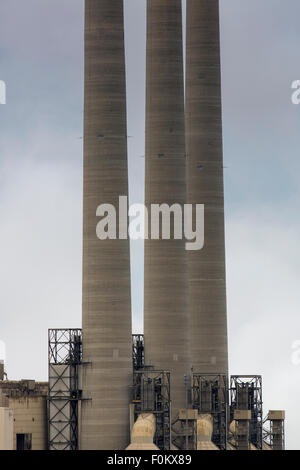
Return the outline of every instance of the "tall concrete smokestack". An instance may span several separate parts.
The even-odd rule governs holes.
[[[165,203],[171,206],[175,203],[183,205],[186,198],[185,167],[184,95],[182,35],[182,13],[181,0],[148,0],[147,41],[147,79],[146,102],[146,189],[145,193],[146,205],[150,212],[150,204],[160,204]],[[152,362],[158,369],[171,370],[171,392],[173,416],[179,408],[185,407],[184,376],[190,369],[188,347],[189,343],[186,304],[186,262],[185,245],[183,240],[145,240],[144,330],[146,363]]]
[[[225,262],[224,222],[223,162],[222,151],[221,75],[220,66],[219,11],[219,0],[187,0],[187,53],[186,86],[186,134],[187,156],[187,192],[188,202],[192,204],[205,204],[205,244],[202,250],[188,252],[188,277],[189,309],[191,320],[192,364],[195,372],[228,373],[228,367]]]
[[[99,240],[96,236],[96,226],[100,219],[96,215],[97,206],[103,203],[113,204],[118,209],[119,195],[128,195],[126,104],[123,8],[123,0],[85,0],[85,103],[84,136],[83,269],[83,359],[84,363],[83,390],[84,400],[82,406],[81,439],[80,449],[125,449],[129,442],[129,392],[132,379],[130,272],[129,240]]]

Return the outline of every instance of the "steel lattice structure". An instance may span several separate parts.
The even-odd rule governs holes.
[[[280,411],[270,411],[269,412],[263,423],[263,437],[264,443],[274,450],[285,450],[285,415],[284,411]]]
[[[212,441],[222,450],[226,450],[228,421],[227,417],[228,401],[228,393],[227,378],[225,375],[209,374],[193,374],[192,381],[192,400],[193,408],[198,410],[199,413],[210,413],[213,417],[213,430]]]
[[[233,417],[234,410],[251,410],[250,433],[250,443],[254,445],[258,450],[262,450],[263,438],[263,411],[262,388],[262,377],[259,375],[249,376],[251,375],[239,376],[235,375],[231,377],[230,389],[231,403],[231,421]]]
[[[133,398],[132,402],[134,405],[134,421],[136,421],[140,413],[151,413],[155,415],[156,421],[156,430],[154,442],[161,450],[170,450],[171,446],[171,412],[170,389],[170,372],[161,370],[135,370],[133,376]]]
[[[133,366],[134,370],[138,370],[143,369],[145,365],[144,352],[144,335],[140,334],[134,334],[136,335],[132,335],[132,346]]]
[[[49,450],[78,450],[78,403],[81,398],[81,392],[79,384],[79,369],[82,359],[82,340],[81,329],[50,329],[48,332],[48,349],[49,383],[48,408],[48,421],[49,425],[48,440],[48,446]]]

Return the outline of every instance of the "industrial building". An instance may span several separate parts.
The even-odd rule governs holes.
[[[46,450],[48,447],[48,417],[47,408],[48,386],[48,382],[36,382],[32,380],[8,381],[4,371],[3,361],[0,365],[0,450]]]
[[[218,0],[187,0],[186,81],[183,73],[182,0],[147,0],[146,142],[145,204],[192,205],[193,211],[198,203],[205,205],[205,242],[202,250],[186,251],[184,239],[149,238],[145,240],[144,335],[132,335],[131,313],[130,258],[127,220],[119,220],[119,237],[98,240],[96,233],[99,204],[109,204],[118,208],[119,196],[128,196],[125,53],[123,0],[85,0],[85,81],[83,187],[83,286],[82,329],[52,329],[48,336],[49,382],[45,384],[30,381],[10,382],[0,377],[0,447],[63,450],[273,450],[284,450],[284,410],[273,410],[264,415],[262,377],[258,375],[229,375],[228,361],[225,257],[220,45]]]

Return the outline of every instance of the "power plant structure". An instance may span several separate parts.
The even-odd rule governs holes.
[[[221,65],[220,60],[219,0],[187,0],[186,85],[186,107],[185,111],[186,123],[187,185],[187,203],[195,205],[201,203],[205,205],[204,244],[202,250],[188,252],[188,310],[190,318],[191,363],[196,372],[228,375],[228,358],[227,337],[225,259],[223,166],[222,149]]]
[[[172,206],[176,204],[183,208],[186,201],[186,165],[185,142],[184,100],[183,52],[182,29],[182,9],[181,0],[150,0],[147,5],[147,47],[146,88],[146,137],[145,204],[149,213],[152,204]],[[159,239],[145,239],[144,294],[144,323],[146,363],[171,372],[172,414],[174,418],[179,409],[185,407],[185,387],[183,377],[190,369],[189,317],[187,309],[187,287],[185,239],[162,239],[162,223],[160,227]],[[174,233],[174,219],[170,219],[171,223],[171,234]]]
[[[49,329],[48,345],[49,379],[47,397],[42,384],[26,392],[30,396],[41,395],[46,411],[40,419],[48,424],[46,449],[59,450],[283,450],[285,446],[284,410],[271,410],[264,418],[262,379],[259,375],[229,375],[228,362],[225,257],[220,41],[218,0],[187,0],[186,80],[184,80],[181,0],[147,0],[145,205],[149,214],[154,204],[158,209],[159,231],[154,235],[146,223],[144,278],[144,334],[132,335],[131,313],[130,258],[127,209],[128,187],[124,21],[123,0],[85,0],[85,78],[83,188],[83,284],[82,329]],[[9,383],[3,367],[0,371],[0,447],[13,447],[19,438],[32,443],[32,429],[25,418],[21,436],[12,419],[17,406],[13,398],[18,397],[23,385]],[[189,208],[192,221],[196,220],[198,205],[204,206],[204,245],[197,249],[187,249],[185,234],[185,206]],[[171,236],[164,237],[162,220],[166,212]],[[116,216],[111,236],[108,219],[110,211]],[[182,216],[180,227],[175,220],[179,212]],[[99,219],[106,230],[98,233]],[[178,228],[184,236],[174,236]],[[4,431],[9,425],[9,440]]]
[[[83,301],[82,324],[83,346],[83,392],[81,434],[81,449],[114,448],[119,449],[125,448],[128,443],[126,437],[129,431],[128,408],[130,386],[132,382],[130,260],[128,238],[98,240],[96,233],[96,227],[98,220],[96,213],[98,206],[103,203],[118,207],[120,196],[128,196],[125,59],[123,5],[123,0],[85,0],[85,76],[83,194]],[[127,220],[123,222],[127,231]]]

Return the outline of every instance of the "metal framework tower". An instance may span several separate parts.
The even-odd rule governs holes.
[[[235,410],[233,414],[234,423],[235,423],[233,435],[233,443],[236,450],[240,451],[251,450],[250,428],[251,414],[251,410]]]
[[[175,448],[175,449],[186,450],[197,450],[197,422],[198,414],[196,410],[184,408],[179,411],[178,417],[175,418],[172,423],[172,442]]]
[[[134,406],[134,422],[140,413],[151,413],[155,415],[156,421],[156,429],[154,443],[162,450],[170,450],[171,442],[171,411],[170,388],[170,374],[168,371],[154,370],[148,369],[150,370],[137,370],[134,372],[133,383],[133,397],[132,402]]]
[[[148,0],[147,15],[147,72],[146,95],[146,185],[145,194],[146,206],[149,212],[152,204],[166,204],[170,207],[177,203],[181,212],[186,199],[185,161],[184,98],[182,33],[182,9],[181,0]],[[186,265],[185,244],[183,239],[174,239],[174,215],[173,210],[170,217],[171,223],[171,239],[162,239],[162,227],[160,227],[159,238],[145,240],[144,328],[145,338],[145,355],[147,364],[152,364],[159,369],[169,370],[171,374],[172,410],[173,417],[185,404],[184,375],[190,372],[188,316],[186,306]]]
[[[81,449],[99,450],[104,449],[123,449],[129,444],[129,429],[128,410],[130,398],[130,387],[132,383],[132,346],[129,242],[127,237],[128,221],[117,218],[116,226],[121,226],[121,233],[117,233],[117,239],[98,239],[96,235],[96,227],[100,220],[96,213],[98,206],[102,204],[111,204],[118,214],[119,196],[128,196],[126,98],[123,0],[85,0],[85,84],[83,220],[83,358],[85,364],[83,374],[83,397],[90,399],[83,403],[81,427]]]
[[[227,417],[228,411],[228,394],[227,377],[222,375],[208,374],[193,374],[192,381],[192,404],[194,409],[197,409],[199,414],[206,413],[213,415],[213,430],[212,441],[222,450],[226,450],[227,442],[227,433],[228,421]]]
[[[269,416],[270,421],[270,425],[271,445],[274,451],[275,450],[285,450],[285,432],[284,419],[281,415],[281,417]]]
[[[187,48],[186,71],[186,138],[187,160],[187,202],[193,205],[195,218],[195,204],[205,204],[205,215],[204,246],[202,250],[188,252],[188,309],[190,317],[191,356],[194,373],[205,373],[228,374],[227,326],[226,303],[224,220],[223,162],[222,151],[221,73],[220,66],[219,9],[219,0],[187,0]]]
[[[250,441],[256,448],[260,450],[262,449],[263,417],[262,385],[262,377],[258,375],[256,376],[231,376],[230,392],[231,398],[231,419],[234,419],[234,414],[235,410],[242,411],[246,410],[251,411],[250,430]]]
[[[138,370],[143,369],[145,365],[144,354],[144,335],[138,334],[134,334],[136,335],[132,335],[132,346],[133,364],[133,368],[134,370]]]
[[[270,410],[267,417],[264,421],[263,434],[264,442],[274,450],[285,450],[285,411],[281,410]]]
[[[48,360],[49,382],[48,407],[48,421],[49,425],[48,434],[48,446],[49,450],[78,450],[78,421],[79,405],[81,398],[81,387],[79,383],[79,369],[82,359],[82,341],[80,329],[52,329],[48,331]]]

